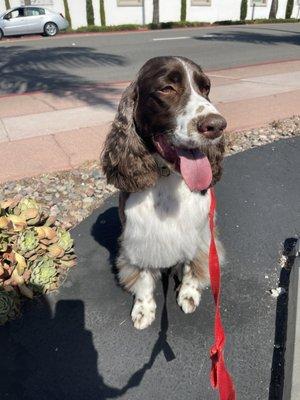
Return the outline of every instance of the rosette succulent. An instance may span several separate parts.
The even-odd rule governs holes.
[[[19,310],[19,301],[17,296],[15,292],[13,291],[4,291],[4,290],[0,288],[0,325],[1,325],[5,324],[8,320],[13,318],[18,314]]]
[[[38,235],[36,231],[33,229],[26,229],[25,231],[20,234],[18,244],[19,249],[21,254],[26,254],[26,253],[34,251],[39,245]]]
[[[46,256],[44,256],[32,262],[31,269],[30,283],[36,292],[46,292],[55,289],[57,286],[57,277],[58,273],[55,265],[54,260]]]
[[[41,208],[39,204],[33,199],[29,198],[22,198],[17,206],[20,211],[21,214],[29,209],[36,209],[39,213],[41,209]]]
[[[66,252],[70,251],[72,249],[73,245],[73,240],[69,232],[62,228],[57,228],[57,232],[58,240],[56,244],[60,247]]]

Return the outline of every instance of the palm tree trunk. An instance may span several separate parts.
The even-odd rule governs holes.
[[[66,19],[69,23],[70,28],[72,28],[72,23],[70,13],[69,11],[68,0],[63,0],[64,4],[65,13],[65,17]]]
[[[276,19],[276,16],[278,8],[278,0],[272,0],[272,2],[270,10],[269,19]]]
[[[186,20],[186,9],[187,3],[186,5],[186,0],[181,0],[181,15],[180,20],[183,22],[187,21]]]
[[[106,22],[105,9],[104,0],[100,0],[100,14],[101,26],[106,26]]]
[[[159,0],[153,0],[153,24],[158,25],[159,23]]]
[[[11,8],[10,1],[9,0],[5,0],[5,5],[7,10]]]

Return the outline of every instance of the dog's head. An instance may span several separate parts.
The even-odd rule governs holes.
[[[107,138],[102,156],[102,164],[109,183],[113,184],[122,191],[133,192],[139,191],[154,185],[159,176],[158,158],[163,159],[168,166],[181,174],[190,188],[194,190],[203,190],[220,179],[222,155],[224,151],[223,132],[226,127],[226,121],[209,101],[210,81],[199,66],[188,59],[181,57],[156,57],[148,61],[140,70],[137,78],[125,91],[120,102],[117,115],[113,123],[112,129]]]

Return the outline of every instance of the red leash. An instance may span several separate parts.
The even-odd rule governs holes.
[[[220,271],[219,260],[214,237],[214,216],[216,205],[216,197],[213,188],[210,189],[211,200],[209,218],[211,237],[209,253],[209,269],[212,293],[213,295],[216,308],[215,315],[215,326],[214,328],[215,342],[211,348],[210,353],[210,357],[212,361],[211,376],[211,384],[213,388],[217,388],[219,391],[219,400],[236,400],[236,394],[232,378],[226,368],[223,353],[226,338],[221,319],[220,308]]]

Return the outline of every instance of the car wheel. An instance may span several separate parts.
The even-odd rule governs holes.
[[[52,22],[47,22],[44,27],[44,31],[45,35],[50,36],[55,36],[58,32],[58,28],[56,24]]]
[[[4,38],[3,32],[0,28],[0,40],[2,40],[3,36]]]

